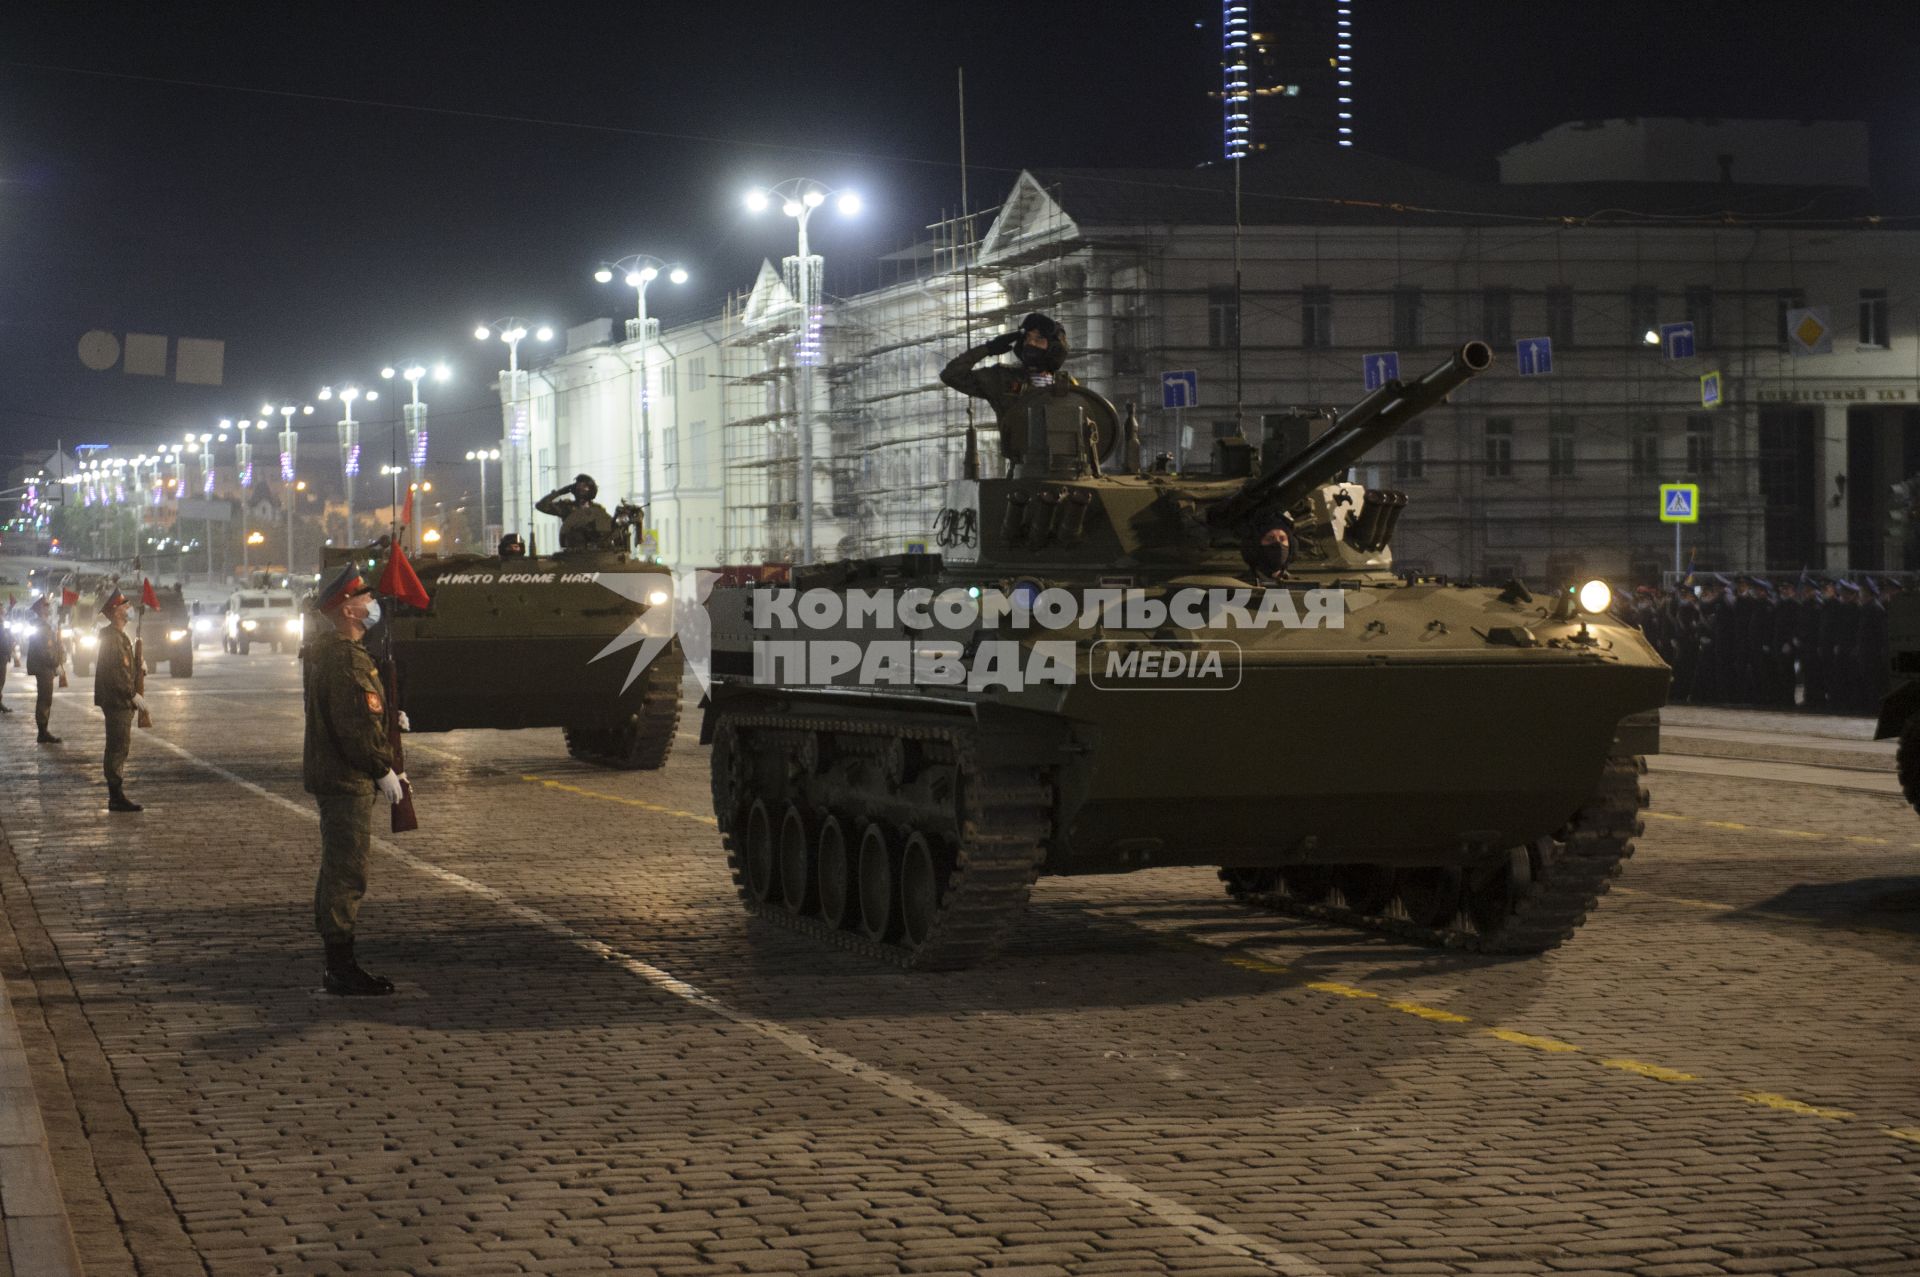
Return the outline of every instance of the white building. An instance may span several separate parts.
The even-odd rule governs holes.
[[[1684,535],[1704,567],[1775,570],[1904,567],[1905,547],[1884,534],[1887,485],[1920,469],[1920,237],[1825,156],[1804,184],[1668,181],[1468,183],[1332,146],[1265,157],[1245,165],[1237,254],[1231,170],[1022,173],[974,246],[959,223],[936,228],[919,277],[826,306],[811,337],[822,353],[810,373],[794,353],[808,336],[788,279],[771,265],[713,321],[664,332],[649,346],[651,431],[638,430],[636,342],[582,342],[532,374],[533,480],[522,480],[509,512],[583,469],[652,501],[664,558],[677,564],[790,560],[798,555],[800,424],[813,428],[816,557],[899,552],[928,539],[945,480],[958,474],[970,406],[990,475],[997,460],[990,413],[939,384],[938,369],[965,346],[1042,309],[1068,326],[1073,372],[1120,404],[1138,402],[1147,446],[1203,466],[1213,439],[1237,428],[1267,449],[1303,446],[1325,410],[1361,397],[1364,356],[1392,351],[1411,377],[1470,337],[1494,343],[1498,366],[1366,461],[1366,480],[1411,494],[1397,549],[1403,566],[1474,576],[1652,575],[1673,562],[1673,529],[1656,518],[1660,482],[1698,482],[1705,518]],[[1824,315],[1832,353],[1796,354],[1785,319],[1803,307]],[[1201,407],[1162,410],[1160,372],[1196,371]],[[1672,360],[1644,334],[1682,320],[1695,325],[1696,354]],[[1549,375],[1518,376],[1515,343],[1544,336],[1553,344]],[[1556,133],[1529,146],[1533,174],[1548,172]],[[1702,405],[1702,375],[1720,374],[1720,406]],[[1583,129],[1569,146],[1601,145]]]

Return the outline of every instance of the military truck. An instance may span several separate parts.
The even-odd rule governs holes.
[[[194,660],[194,622],[181,585],[155,587],[155,596],[160,606],[143,617],[139,630],[147,673],[155,673],[161,664],[167,664],[170,678],[192,677]]]
[[[713,682],[701,733],[712,744],[713,807],[738,892],[750,913],[830,943],[915,969],[966,967],[993,952],[1040,874],[1116,873],[1165,866],[1218,866],[1229,894],[1251,906],[1329,918],[1443,947],[1535,954],[1568,939],[1631,853],[1669,671],[1637,631],[1610,617],[1605,585],[1488,588],[1394,574],[1390,545],[1407,497],[1346,480],[1359,458],[1492,363],[1489,347],[1474,341],[1416,381],[1391,381],[1342,413],[1305,449],[1261,467],[1245,439],[1220,441],[1211,473],[1177,474],[1167,460],[1143,466],[1138,430],[1094,391],[1066,383],[1026,392],[999,433],[1010,476],[957,481],[935,531],[944,551],[795,568],[792,594],[759,586],[713,592]]]
[[[666,567],[632,558],[624,549],[608,547],[509,559],[474,554],[422,559],[415,567],[431,601],[425,610],[382,597],[382,616],[365,641],[378,658],[390,654],[398,677],[398,701],[415,733],[470,729],[561,729],[568,754],[585,762],[622,769],[655,769],[665,764],[678,730],[683,660],[672,626],[673,577]],[[385,549],[365,548],[351,555],[373,581],[387,561]],[[351,556],[329,550],[321,576],[328,580]]]

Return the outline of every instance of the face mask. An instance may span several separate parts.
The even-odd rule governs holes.
[[[1045,348],[1022,344],[1016,348],[1018,357],[1023,366],[1034,372],[1053,372],[1058,370],[1064,362],[1064,351],[1058,342],[1052,342]]]
[[[1262,575],[1270,577],[1278,577],[1285,569],[1290,559],[1290,551],[1287,546],[1272,544],[1256,546],[1253,550],[1251,557],[1253,568]]]
[[[363,623],[368,629],[378,625],[382,615],[381,605],[376,601],[370,599],[366,605]]]

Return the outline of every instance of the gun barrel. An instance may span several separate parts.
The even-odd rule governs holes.
[[[1492,365],[1492,349],[1483,341],[1467,341],[1451,357],[1413,382],[1390,381],[1341,413],[1318,439],[1242,490],[1233,503],[1235,516],[1263,507],[1289,508],[1313,489],[1333,479],[1420,414],[1443,400],[1454,390]]]

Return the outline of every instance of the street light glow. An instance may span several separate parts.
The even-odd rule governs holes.
[[[450,369],[445,363],[434,365],[433,374],[434,380],[442,382],[449,380],[451,374]]]
[[[798,218],[803,210],[802,206],[798,201],[788,200],[783,203],[782,210],[785,215]]]
[[[625,277],[625,283],[629,286],[638,288],[644,281],[640,272],[629,272]]]
[[[744,199],[745,205],[750,211],[757,213],[765,211],[769,205],[768,197],[764,191],[754,190],[747,193]]]
[[[861,198],[857,193],[849,191],[840,194],[836,202],[836,208],[843,216],[855,216],[860,212],[863,206]]]
[[[594,272],[594,279],[598,282],[603,284],[611,282],[614,273],[608,268],[604,266]]]
[[[380,376],[384,379],[392,379],[395,375],[396,371],[394,367],[390,366],[384,366],[380,372]]]
[[[491,335],[491,331],[488,326],[483,325],[475,328],[474,335],[477,340],[487,340]]]
[[[549,341],[553,338],[554,332],[550,326],[542,325],[534,334],[537,340],[544,342]]]
[[[669,274],[670,282],[679,285],[686,283],[689,277],[687,272],[684,268],[676,267]]]
[[[825,199],[824,193],[816,189],[809,189],[802,197],[802,202],[809,208],[815,208],[824,203]]]
[[[658,277],[659,273],[658,269],[652,266],[648,266],[639,271],[639,277],[642,281],[649,282]]]
[[[333,392],[331,386],[323,386],[318,393],[317,397],[323,401],[330,400],[333,396]],[[223,426],[228,423],[222,422]]]

